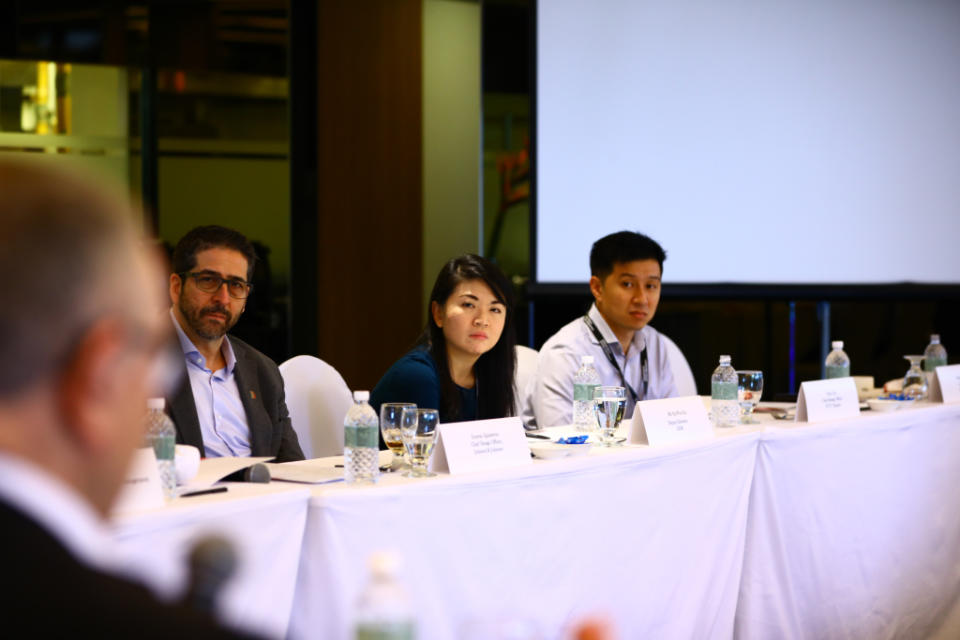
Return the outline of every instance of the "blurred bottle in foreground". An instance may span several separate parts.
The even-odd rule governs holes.
[[[825,362],[825,379],[848,377],[850,375],[850,359],[843,350],[844,342],[838,340],[831,343],[832,350],[828,355]]]
[[[924,371],[929,372],[935,371],[937,367],[947,365],[947,353],[945,348],[940,342],[940,338],[939,334],[932,334],[930,338],[930,343],[926,348],[924,352],[923,367]]]
[[[415,624],[409,597],[397,579],[400,566],[400,559],[396,554],[388,552],[375,552],[368,559],[369,579],[357,603],[354,631],[355,640],[413,640],[415,636]]]
[[[719,358],[719,365],[714,371],[711,378],[711,419],[715,426],[733,426],[739,423],[740,411],[738,403],[738,378],[735,370],[731,364],[731,356],[722,354]]]

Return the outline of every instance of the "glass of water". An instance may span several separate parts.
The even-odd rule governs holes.
[[[746,424],[753,424],[752,414],[755,407],[759,402],[761,398],[763,389],[763,375],[762,371],[750,370],[737,370],[738,386],[738,400],[741,412],[741,423]]]
[[[406,477],[425,477],[437,475],[428,470],[427,466],[437,438],[439,421],[438,411],[434,409],[419,409],[415,407],[407,407],[402,410],[401,417],[401,436],[411,468]]]
[[[402,413],[405,408],[417,408],[414,403],[382,403],[380,410],[380,428],[385,444],[393,454],[393,459],[391,465],[391,469],[398,469],[403,466],[404,456],[404,446],[401,431],[401,421]]]
[[[905,396],[918,400],[922,400],[927,397],[928,389],[928,383],[926,378],[920,365],[923,359],[923,355],[907,355],[903,357],[910,362],[910,367],[905,376],[903,381],[902,392]]]
[[[616,431],[622,420],[625,408],[626,396],[624,387],[618,386],[599,386],[594,389],[594,409],[600,432],[600,445],[605,446],[615,446],[621,443],[616,439]]]

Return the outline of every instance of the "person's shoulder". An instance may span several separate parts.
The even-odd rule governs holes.
[[[426,349],[422,348],[414,348],[394,363],[388,371],[387,375],[396,375],[420,377],[428,377],[433,379],[437,379],[437,367],[432,357]]]
[[[265,354],[255,348],[239,338],[229,334],[227,337],[236,357],[238,361],[242,359],[253,360],[259,365],[271,369],[278,369],[277,363]]]
[[[555,333],[546,340],[540,350],[541,352],[560,351],[569,350],[573,342],[585,336],[587,330],[582,316],[578,316],[562,327]]]

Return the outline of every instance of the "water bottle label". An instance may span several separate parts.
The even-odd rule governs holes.
[[[600,385],[593,384],[574,384],[574,402],[591,402],[592,404],[594,389]]]
[[[345,429],[345,436],[344,441],[345,447],[360,448],[378,448],[379,444],[378,440],[379,430],[378,426],[347,426]]]
[[[409,622],[384,622],[386,623],[370,624],[360,623],[356,629],[355,636],[356,640],[411,640],[415,637],[413,624]]]
[[[933,372],[938,367],[947,365],[947,358],[929,358],[924,358],[923,365],[923,370],[929,372]]]
[[[734,382],[711,382],[711,398],[717,400],[737,400],[738,385]]]
[[[175,436],[155,436],[151,438],[151,443],[153,447],[157,460],[173,460],[175,457]]]
[[[825,370],[826,379],[847,377],[850,375],[849,366],[826,365]]]

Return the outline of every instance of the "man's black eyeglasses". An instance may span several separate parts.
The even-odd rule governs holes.
[[[243,280],[232,278],[226,279],[216,275],[204,272],[186,272],[178,275],[182,278],[191,277],[201,291],[208,293],[214,293],[218,291],[225,282],[226,284],[228,293],[232,298],[239,299],[243,299],[247,298],[253,288],[252,284]]]

